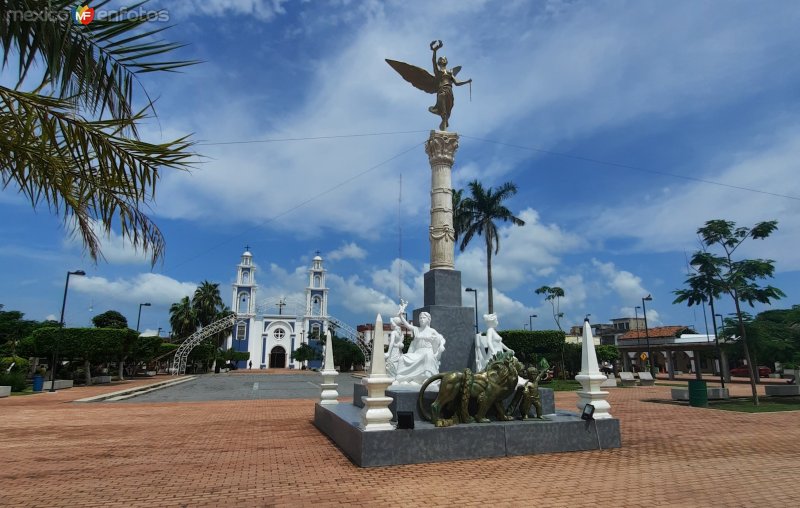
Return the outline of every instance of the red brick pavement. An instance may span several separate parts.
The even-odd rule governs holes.
[[[611,450],[362,469],[353,465],[312,424],[313,400],[265,400],[159,404],[67,403],[73,399],[120,388],[116,386],[82,388],[32,396],[0,399],[0,505],[5,506],[361,506],[535,506],[539,507],[626,506],[735,507],[796,506],[800,412],[746,414],[643,402],[643,398],[669,398],[669,387],[611,389],[612,414],[621,420],[623,448]],[[575,393],[559,392],[556,403],[562,409],[574,409]],[[733,394],[748,394],[748,385],[733,385]]]

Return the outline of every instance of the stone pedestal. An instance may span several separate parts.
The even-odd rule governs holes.
[[[335,380],[339,373],[335,370],[334,365],[332,346],[332,339],[330,329],[326,333],[326,344],[324,364],[323,369],[320,373],[323,377],[323,383],[321,383],[321,399],[320,404],[325,405],[334,405],[338,404],[338,393],[337,389],[338,385]]]
[[[582,366],[581,371],[575,378],[582,386],[582,390],[577,392],[578,397],[577,408],[582,411],[588,403],[595,407],[593,416],[595,420],[611,419],[612,417],[609,412],[610,406],[607,400],[608,392],[601,390],[601,384],[608,378],[599,371],[592,332],[587,318],[584,323],[582,339]]]
[[[372,358],[369,376],[361,380],[366,389],[369,394],[361,399],[364,405],[360,413],[360,428],[365,431],[373,431],[394,430],[395,426],[390,423],[393,417],[389,405],[393,399],[386,396],[385,390],[394,380],[387,376],[385,368],[383,328],[383,322],[379,313],[375,323],[372,346]]]

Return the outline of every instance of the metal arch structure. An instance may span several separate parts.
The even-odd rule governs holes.
[[[197,331],[184,340],[176,350],[171,371],[173,375],[178,375],[185,374],[188,356],[192,349],[205,339],[228,328],[233,327],[237,320],[235,314],[216,321]]]
[[[345,338],[346,338],[358,346],[364,356],[365,362],[365,367],[368,367],[371,361],[372,345],[366,343],[361,335],[354,329],[350,326],[332,316],[329,316],[328,320],[336,329],[341,331]]]

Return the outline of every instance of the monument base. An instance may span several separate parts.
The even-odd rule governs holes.
[[[539,388],[545,419],[477,424],[463,424],[439,429],[429,422],[420,420],[417,407],[418,388],[411,386],[391,386],[385,394],[395,400],[389,406],[395,416],[398,411],[413,411],[415,416],[414,429],[401,429],[367,432],[360,429],[362,398],[367,393],[363,386],[354,384],[354,404],[340,404],[336,406],[315,405],[314,425],[325,434],[358,466],[367,467],[449,461],[456,460],[615,448],[621,447],[619,419],[583,421],[577,414],[555,410],[553,389]],[[426,392],[425,403],[430,404],[436,397],[438,391],[430,389]]]

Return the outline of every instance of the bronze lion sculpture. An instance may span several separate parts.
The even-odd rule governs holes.
[[[514,357],[513,352],[501,352],[492,357],[485,370],[475,374],[468,368],[463,371],[456,371],[441,373],[431,377],[425,381],[420,390],[418,400],[418,406],[421,416],[438,427],[445,427],[460,423],[488,423],[487,413],[493,406],[499,420],[512,420],[513,416],[507,415],[502,402],[515,391],[518,381],[518,375],[525,367]],[[423,403],[424,394],[427,387],[437,380],[441,381],[438,395],[428,412]],[[476,401],[477,409],[474,415],[470,414],[470,400]],[[443,418],[443,411],[453,411],[451,418]]]

